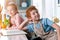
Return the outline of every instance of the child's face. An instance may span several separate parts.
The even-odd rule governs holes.
[[[10,15],[10,16],[14,16],[16,14],[17,10],[11,6],[9,6],[8,5],[7,10]]]
[[[30,12],[32,20],[35,20],[36,21],[40,19],[40,18],[39,14],[37,10],[34,10],[30,11]]]

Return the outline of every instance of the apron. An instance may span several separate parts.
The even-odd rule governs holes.
[[[34,22],[34,32],[37,36],[38,37],[42,38],[42,40],[58,40],[57,37],[57,33],[55,31],[45,32],[44,31],[43,26],[41,22],[39,22],[40,24],[40,28],[36,28],[36,24]]]

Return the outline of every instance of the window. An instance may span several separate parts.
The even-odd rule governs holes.
[[[60,8],[60,0],[58,0],[58,5]]]

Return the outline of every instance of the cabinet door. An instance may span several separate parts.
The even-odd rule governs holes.
[[[24,10],[28,8],[31,4],[31,0],[16,0],[17,6],[18,4],[18,9],[20,10]]]

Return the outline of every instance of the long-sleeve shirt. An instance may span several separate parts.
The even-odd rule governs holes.
[[[18,14],[16,14],[12,19],[11,17],[11,21],[10,19],[12,25],[12,29],[17,29],[19,26],[23,21],[22,17]]]

